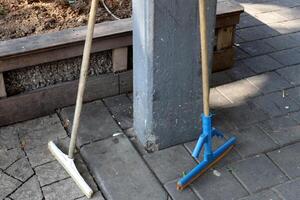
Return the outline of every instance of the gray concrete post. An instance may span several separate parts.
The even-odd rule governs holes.
[[[133,69],[134,99],[134,129],[139,139],[146,148],[154,151],[174,145],[192,140],[199,136],[201,127],[202,99],[201,95],[202,91],[199,62],[200,58],[199,35],[198,0],[133,0],[133,61],[134,65]],[[211,40],[209,48],[210,64],[212,63],[214,36],[214,31],[216,15],[216,0],[207,0],[207,7],[208,11],[209,37]]]

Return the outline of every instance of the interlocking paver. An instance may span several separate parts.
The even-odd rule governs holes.
[[[246,41],[251,41],[266,38],[274,36],[279,35],[279,33],[273,29],[266,25],[262,25],[260,26],[251,27],[240,29],[238,29],[237,32],[238,36],[245,40]]]
[[[243,60],[243,63],[252,69],[254,72],[259,73],[265,72],[267,71],[271,71],[280,68],[282,65],[271,57],[267,55],[263,55],[261,56],[254,57],[248,58]]]
[[[165,182],[171,181],[181,176],[183,172],[191,170],[192,168],[196,166],[196,163],[185,148],[182,145],[178,145],[170,148],[146,155],[144,157],[148,164],[162,183],[167,183]]]
[[[176,188],[177,179],[173,181],[169,182],[164,185],[165,188],[171,196],[173,200],[199,200],[199,199],[196,195],[189,187],[182,191],[178,191]]]
[[[113,116],[117,121],[119,125],[122,129],[127,129],[132,127],[133,125],[133,108],[132,103],[129,98],[125,95],[120,95],[118,96],[106,98],[104,100],[105,104],[107,105]]]
[[[6,171],[6,173],[7,173],[15,178],[24,182],[34,174],[34,172],[31,167],[27,158],[22,158],[9,167]]]
[[[269,12],[256,14],[255,17],[258,20],[265,24],[268,24],[273,23],[286,21],[287,19],[286,17],[280,14],[276,11],[272,12]]]
[[[235,150],[231,150],[228,155],[227,155],[214,166],[214,168],[219,168],[223,167],[228,164],[236,161],[241,159],[241,157]],[[212,147],[214,151],[220,146],[226,142],[226,139],[224,138],[218,138],[214,137],[212,141]],[[191,154],[193,151],[197,141],[193,141],[193,142],[186,143],[185,146]],[[203,160],[203,156],[204,150],[203,148],[202,150],[198,159],[197,159],[199,162]]]
[[[219,109],[230,106],[231,104],[232,103],[219,92],[214,88],[213,87],[210,91],[210,104],[211,108]]]
[[[245,102],[247,103],[238,104],[232,107],[226,108],[220,111],[217,115],[221,115],[218,117],[223,117],[230,124],[233,129],[239,129],[247,127],[255,123],[268,119],[269,117],[266,113],[257,107],[257,106],[250,102]],[[215,126],[218,127],[218,125]],[[222,124],[221,127],[223,126]]]
[[[218,91],[226,97],[233,103],[245,100],[249,98],[257,96],[261,94],[259,90],[259,89],[252,85],[249,81],[245,80],[241,80],[239,81],[233,82],[225,85],[219,86],[217,88]]]
[[[300,102],[300,87],[294,87],[296,88],[292,88],[286,91],[286,92],[289,97],[297,102]]]
[[[106,138],[117,132],[121,132],[121,130],[115,122],[105,106],[101,101],[94,101],[96,102],[89,103],[84,105],[82,111],[78,137],[77,144],[80,146],[91,142],[97,140]],[[73,105],[72,107],[64,108],[61,113],[64,123],[64,124],[68,124],[67,128],[71,133],[72,124],[75,108]]]
[[[243,61],[236,61],[236,62],[233,68],[226,70],[226,73],[230,76],[232,80],[238,80],[246,78],[252,76],[256,75],[255,74],[249,67],[245,65]]]
[[[20,143],[19,138],[17,132],[16,132],[14,127],[9,126],[7,127],[1,127],[0,130],[0,151],[1,149],[5,150],[19,147]]]
[[[54,161],[37,167],[35,169],[36,174],[41,185],[42,186],[48,185],[54,182],[56,182],[65,179],[69,176],[67,172],[64,169],[57,161]]]
[[[243,15],[240,17],[240,21],[238,25],[237,26],[238,29],[250,27],[264,24],[262,22],[251,15],[250,15],[246,13],[247,14]]]
[[[257,40],[254,41],[242,43],[240,44],[240,48],[244,51],[248,53],[248,54],[252,56],[256,56],[269,53],[274,51],[275,49],[268,44],[262,40],[263,41]]]
[[[21,182],[5,174],[1,171],[0,172],[0,199],[3,199],[17,189],[21,184]]]
[[[271,187],[279,184],[284,182],[288,180],[286,176],[264,155],[257,155],[257,156],[231,164],[230,167],[233,172],[243,183],[248,189],[250,191],[254,193]]]
[[[240,48],[239,49],[240,45],[236,45],[238,46],[234,46],[235,52],[235,59],[238,60],[244,59],[250,57],[250,55],[246,52]]]
[[[234,178],[232,174],[225,169],[220,169],[222,170],[218,170],[218,175],[211,170],[207,171],[204,175],[200,176],[191,186],[198,196],[202,196],[200,197],[205,200],[228,199],[232,200],[241,198],[248,195],[247,191],[243,188],[239,182]]]
[[[248,197],[240,199],[241,200],[282,200],[274,191],[270,190],[267,190],[263,191],[257,194],[254,194]]]
[[[291,36],[289,35],[281,35],[279,36],[278,36],[266,39],[264,41],[271,46],[277,50],[282,50],[296,47],[300,45],[300,41],[298,41]]]
[[[224,71],[220,71],[222,72],[216,72],[211,75],[211,83],[212,87],[218,86],[221,85],[232,82],[232,80],[228,74]]]
[[[270,54],[270,56],[274,58],[276,60],[282,64],[286,66],[287,65],[292,65],[299,64],[300,62],[300,53],[295,48],[293,49],[289,49],[281,51],[278,51]]]
[[[293,119],[291,116],[287,115],[287,116],[278,117],[259,123],[258,126],[259,126],[277,143],[281,145],[284,145],[300,140],[300,133],[299,135],[300,128],[299,124],[295,121]]]
[[[46,200],[57,200],[61,199],[66,200],[73,200],[82,197],[82,193],[81,191],[73,180],[74,179],[69,178],[52,184],[44,187],[42,189],[45,199]]]
[[[297,180],[290,182],[284,184],[277,187],[276,186],[276,190],[284,197],[284,200],[294,200],[299,199],[300,193],[300,189],[299,191],[300,185],[300,179],[297,179]]]
[[[43,198],[42,192],[36,176],[33,176],[19,188],[10,196],[15,200],[42,200]]]
[[[290,116],[299,123],[300,123],[300,112],[294,112],[296,113],[291,113]]]
[[[300,106],[283,91],[279,91],[281,92],[277,92],[257,97],[252,100],[252,102],[269,115],[269,116],[274,117],[282,115],[287,114],[290,112],[296,111],[300,109]]]
[[[255,126],[252,126],[252,127],[244,129],[244,130],[237,131],[233,131],[229,133],[236,137],[237,137],[236,148],[235,148],[239,153],[245,157],[252,155],[253,155],[268,151],[276,148],[278,145],[274,143],[272,139],[268,136],[259,128]]]
[[[4,169],[3,170],[10,166],[12,164],[19,159],[25,156],[23,151],[19,148],[14,148],[16,149],[6,150],[0,150],[0,169]]]
[[[21,124],[18,125],[23,127],[21,129],[20,132],[20,141],[22,145],[22,146],[25,150],[26,151],[30,149],[34,148],[38,146],[45,145],[47,146],[47,143],[51,140],[55,140],[59,138],[63,138],[67,137],[67,136],[66,132],[61,124],[61,122],[56,120],[59,117],[55,117],[55,121],[53,124],[52,121],[47,121],[47,119],[51,119],[46,117],[42,119],[31,120],[33,121],[25,122],[23,125]]]
[[[300,150],[300,143],[295,143],[297,144],[290,145],[288,146],[272,152],[268,153],[268,155],[289,177],[294,178],[299,177],[300,175],[300,158],[299,154]]]
[[[300,65],[294,65],[296,66],[292,66],[280,69],[277,71],[280,75],[287,79],[292,85],[300,85],[300,80],[299,76],[300,72]]]
[[[287,82],[287,81],[274,72],[269,72],[262,74],[248,78],[247,79],[247,80],[260,90],[263,93],[268,93],[276,91],[285,89],[292,86]]]
[[[81,150],[81,153],[85,161],[87,162],[90,169],[95,178],[96,182],[100,185],[105,196],[109,199],[129,199],[133,200],[146,199],[152,200],[161,199],[167,199],[167,195],[166,193],[155,177],[146,165],[143,160],[133,147],[130,142],[124,134],[123,134],[83,146]]]

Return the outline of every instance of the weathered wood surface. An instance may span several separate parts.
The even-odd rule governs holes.
[[[56,109],[75,104],[76,97],[78,85],[78,81],[72,81],[41,89],[11,97],[0,99],[0,126],[7,125],[13,123],[31,119],[49,114],[54,113]],[[126,72],[117,74],[117,75],[111,73],[111,74],[102,75],[97,77],[92,77],[87,80],[87,87],[86,92],[84,97],[84,101],[87,102],[103,98],[103,97],[112,96],[132,91],[132,85],[129,84],[128,80],[131,77],[132,71],[128,71]],[[122,80],[126,80],[126,84],[119,84]]]
[[[118,72],[127,70],[128,64],[128,47],[125,47],[121,48],[113,49],[112,54],[113,72]]]
[[[232,46],[232,48],[222,50],[214,52],[213,67],[213,72],[221,71],[230,68],[232,65],[233,67],[234,61],[235,50]]]

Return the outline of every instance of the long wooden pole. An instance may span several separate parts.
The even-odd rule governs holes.
[[[72,130],[70,145],[69,150],[69,158],[73,159],[74,155],[74,153],[78,131],[79,126],[80,116],[82,108],[84,91],[86,86],[86,82],[88,71],[89,64],[90,60],[90,55],[93,37],[94,29],[96,18],[96,13],[98,5],[99,0],[92,0],[91,8],[89,16],[88,27],[84,49],[82,62],[81,69],[79,84],[75,111],[73,123]]]
[[[206,0],[199,0],[199,12],[201,40],[201,50],[202,70],[202,77],[203,97],[203,108],[205,117],[210,115],[209,102],[209,93],[210,89],[209,80],[209,72],[208,55],[208,51],[207,26],[207,21],[206,8],[207,10],[206,4]]]

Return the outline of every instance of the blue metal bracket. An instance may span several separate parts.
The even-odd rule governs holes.
[[[203,147],[204,145],[204,158],[202,162],[201,162],[193,169],[178,181],[177,186],[177,190],[182,190],[195,180],[198,177],[215,164],[229,152],[235,143],[237,138],[233,137],[228,140],[221,146],[215,151],[213,151],[212,146],[212,138],[215,136],[219,137],[224,138],[224,137],[223,133],[214,128],[212,128],[212,115],[206,116],[203,113],[202,118],[202,133],[199,138],[192,154],[193,157],[197,159],[198,158]]]

